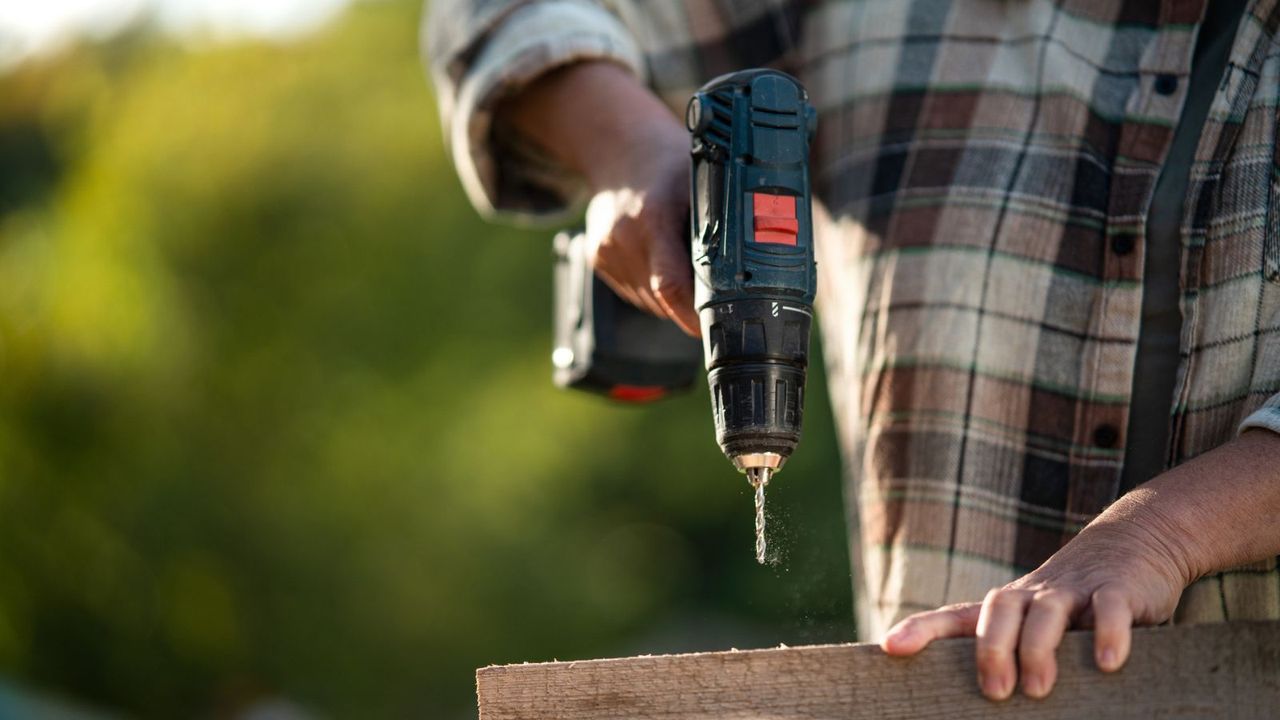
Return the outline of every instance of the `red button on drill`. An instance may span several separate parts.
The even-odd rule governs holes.
[[[787,195],[776,195],[756,192],[752,193],[753,201],[754,241],[758,243],[766,243],[781,244],[793,246],[797,245],[798,223],[796,216],[796,197]]]

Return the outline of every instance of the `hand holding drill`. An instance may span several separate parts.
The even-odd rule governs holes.
[[[669,318],[692,337],[699,334],[685,229],[689,210],[689,134],[677,117],[627,70],[607,61],[572,64],[545,76],[517,96],[504,110],[514,129],[586,179],[593,197],[588,207],[586,231],[594,269],[621,298],[657,316]],[[591,98],[592,113],[581,113],[582,98]]]

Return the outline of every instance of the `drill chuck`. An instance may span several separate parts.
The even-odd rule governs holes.
[[[763,299],[709,305],[700,313],[704,329],[710,393],[718,443],[728,458],[742,471],[757,466],[780,470],[800,439],[811,314],[808,308],[795,301]]]

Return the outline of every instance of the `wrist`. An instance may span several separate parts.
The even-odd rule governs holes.
[[[1232,441],[1157,476],[1117,501],[1098,520],[1124,520],[1149,531],[1183,566],[1189,582],[1212,573],[1280,555],[1280,549],[1280,461],[1280,437],[1267,431],[1247,432]]]
[[[628,186],[646,171],[673,161],[687,162],[689,139],[681,123],[662,102],[628,70],[610,61],[597,60],[574,63],[547,73],[509,100],[501,112],[515,130],[585,179],[594,192]]]
[[[1183,589],[1205,573],[1198,551],[1198,543],[1192,531],[1164,507],[1167,499],[1148,489],[1138,488],[1120,499],[1089,525],[1080,535],[1101,535],[1125,557],[1144,567],[1136,568],[1153,570]]]
[[[593,192],[598,192],[642,185],[645,179],[669,174],[664,170],[687,167],[689,162],[690,142],[687,132],[663,109],[665,117],[650,116],[621,119],[614,126],[616,134],[607,139],[607,144],[576,168],[583,176]]]

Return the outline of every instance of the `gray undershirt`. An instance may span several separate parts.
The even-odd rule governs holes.
[[[1181,250],[1180,229],[1192,161],[1213,98],[1226,70],[1227,61],[1247,0],[1209,0],[1194,50],[1188,93],[1166,162],[1156,184],[1146,226],[1146,254],[1144,266],[1142,311],[1121,487],[1122,493],[1148,480],[1164,470],[1167,464],[1170,421],[1180,348],[1181,316],[1179,305]]]

